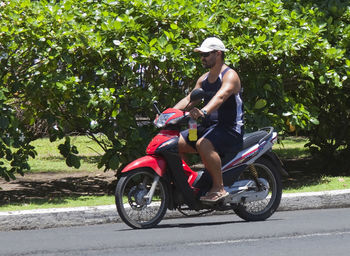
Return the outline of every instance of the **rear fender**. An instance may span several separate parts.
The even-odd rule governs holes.
[[[127,165],[121,172],[121,173],[125,173],[139,168],[148,167],[154,170],[158,175],[162,177],[165,175],[166,169],[166,161],[162,158],[149,155],[145,156],[135,160]]]
[[[287,171],[286,171],[282,162],[274,152],[270,150],[271,151],[268,151],[262,156],[270,160],[276,167],[279,171],[282,176],[288,177],[289,175]]]

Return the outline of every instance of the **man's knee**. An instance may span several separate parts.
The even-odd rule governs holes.
[[[179,139],[178,143],[178,147],[179,153],[195,153],[196,151],[195,149],[190,146],[182,136],[180,136]]]
[[[197,151],[200,152],[204,153],[208,152],[215,151],[215,149],[211,141],[205,138],[201,138],[197,141],[196,145]]]

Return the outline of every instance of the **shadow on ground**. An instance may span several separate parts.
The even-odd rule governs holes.
[[[324,176],[336,176],[343,175],[340,173],[330,173],[322,169],[322,167],[314,160],[310,158],[303,158],[299,159],[291,159],[283,160],[284,167],[289,174],[289,177],[283,177],[283,189],[298,189],[303,187],[317,185],[322,183],[325,181]]]
[[[65,176],[67,177],[62,177],[63,174],[59,175],[56,179],[54,174],[42,174],[37,179],[33,178],[26,178],[26,175],[22,178],[13,181],[9,184],[5,184],[5,188],[0,191],[0,199],[1,205],[12,203],[22,203],[32,201],[47,203],[48,202],[57,203],[64,200],[66,197],[73,198],[83,196],[94,195],[99,196],[113,194],[115,186],[115,177],[112,175],[100,175],[95,177],[90,174],[88,175],[81,175],[73,177]]]

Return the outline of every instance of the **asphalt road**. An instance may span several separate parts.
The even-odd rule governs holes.
[[[175,255],[179,256],[192,255],[254,255],[265,256],[297,255],[318,256],[327,255],[348,256],[350,249],[350,208],[338,209],[310,210],[279,212],[275,213],[269,220],[262,222],[244,222],[234,215],[211,216],[207,217],[169,219],[162,221],[157,228],[146,230],[133,230],[122,223],[90,226],[19,231],[0,232],[0,255],[10,256],[15,255],[43,255],[47,256],[76,255],[100,255]]]

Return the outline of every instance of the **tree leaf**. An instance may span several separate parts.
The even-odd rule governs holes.
[[[264,108],[267,104],[267,101],[264,99],[260,99],[257,101],[256,102],[254,106],[255,109],[260,109]]]

